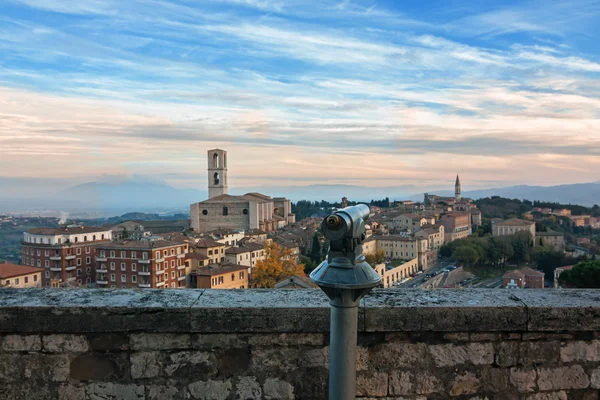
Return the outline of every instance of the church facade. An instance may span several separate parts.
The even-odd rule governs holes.
[[[243,230],[258,229],[268,232],[282,228],[296,221],[291,209],[291,201],[282,197],[273,198],[259,193],[254,192],[243,195],[228,195],[227,172],[227,151],[219,149],[208,150],[208,179],[209,199],[201,202],[195,203],[190,206],[191,227],[195,232],[206,232],[218,229],[236,229]]]

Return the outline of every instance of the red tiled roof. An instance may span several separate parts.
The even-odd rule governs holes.
[[[39,268],[22,265],[3,263],[5,264],[0,264],[0,278],[9,278],[14,277],[31,274],[37,272],[43,272],[44,270],[43,268]]]

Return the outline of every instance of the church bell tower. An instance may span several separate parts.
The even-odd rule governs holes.
[[[224,150],[218,149],[214,149],[208,151],[208,195],[209,199],[223,194],[227,194],[228,190],[227,181],[227,152]]]
[[[456,179],[455,186],[455,198],[456,202],[460,202],[462,197],[461,196],[461,186],[458,174]]]

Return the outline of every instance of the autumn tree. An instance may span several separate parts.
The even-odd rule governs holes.
[[[304,265],[297,263],[296,258],[292,255],[292,251],[283,247],[276,243],[272,243],[266,246],[266,255],[264,260],[259,260],[252,272],[252,276],[253,282],[262,288],[273,288],[275,284],[291,276],[305,276],[304,269]]]
[[[373,254],[369,254],[365,256],[366,262],[373,266],[376,265],[383,263],[385,256],[385,252],[382,249],[378,250]]]

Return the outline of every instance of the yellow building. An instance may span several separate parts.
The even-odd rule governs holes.
[[[5,263],[0,265],[0,287],[21,288],[36,288],[42,286],[42,275],[43,269],[35,267]]]
[[[249,286],[247,267],[234,264],[211,264],[211,265],[200,267],[190,273],[190,286],[193,288],[220,289],[247,289]]]
[[[384,264],[380,264],[374,267],[375,271],[379,274],[382,279],[382,283],[383,287],[387,288],[392,287],[394,283],[399,282],[404,279],[409,277],[414,274],[419,270],[418,259],[416,258],[395,267],[389,267]]]

